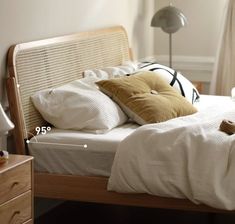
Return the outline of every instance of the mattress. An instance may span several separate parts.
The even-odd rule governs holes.
[[[32,138],[28,144],[29,152],[34,158],[34,166],[36,171],[41,172],[45,172],[61,174],[69,174],[97,176],[110,176],[112,164],[114,159],[115,153],[118,145],[123,139],[136,130],[139,126],[134,123],[127,123],[119,127],[115,128],[109,132],[104,134],[95,134],[82,132],[80,131],[64,130],[53,128],[45,134],[40,134]],[[227,103],[231,103],[231,97],[221,96],[217,96],[201,95],[200,101],[194,104],[199,111],[205,110],[216,105],[219,107]]]
[[[103,134],[97,134],[81,132],[82,131],[65,130],[53,128],[45,134],[40,134],[32,138],[31,139],[28,145],[30,155],[34,156],[34,169],[39,172],[45,172],[61,174],[69,174],[97,176],[110,176],[111,168],[117,147],[120,142],[139,127],[137,124],[130,122],[113,129],[107,133]]]

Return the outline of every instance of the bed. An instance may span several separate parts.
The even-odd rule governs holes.
[[[30,99],[31,95],[39,90],[59,86],[71,81],[82,78],[84,70],[94,68],[101,68],[109,66],[117,66],[124,62],[132,59],[132,53],[129,47],[127,35],[123,27],[118,26],[109,28],[75,34],[38,41],[14,45],[9,49],[8,58],[8,69],[7,90],[9,102],[11,118],[15,126],[13,132],[16,149],[16,154],[28,154],[28,141],[36,136],[35,127],[48,127],[48,125],[34,107]],[[76,175],[71,172],[63,173],[48,172],[46,168],[39,171],[35,171],[34,178],[35,197],[39,197],[68,200],[75,200],[89,202],[148,207],[197,211],[208,212],[229,212],[227,211],[213,208],[202,204],[198,205],[186,199],[179,199],[155,196],[143,194],[116,193],[111,191],[107,191],[107,186],[109,173],[105,172],[100,175],[90,175],[90,173],[81,173],[81,175]],[[136,127],[132,127],[130,132],[134,131]]]

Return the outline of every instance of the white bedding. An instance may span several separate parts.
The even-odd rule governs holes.
[[[65,174],[110,176],[108,190],[123,192],[145,192],[162,196],[181,198],[187,198],[196,203],[204,203],[217,208],[235,209],[235,191],[231,187],[235,181],[233,147],[234,136],[229,136],[218,131],[218,126],[222,118],[226,118],[235,121],[235,115],[233,111],[235,104],[230,97],[223,97],[202,95],[200,101],[194,105],[200,110],[197,114],[172,120],[158,124],[146,125],[138,128],[138,125],[130,123],[114,129],[105,134],[94,134],[75,131],[68,131],[57,129],[53,129],[45,135],[40,135],[30,140],[29,149],[30,154],[34,156],[36,171]],[[220,114],[225,112],[231,109],[233,110],[220,118]],[[89,146],[86,148],[82,147],[85,143]],[[193,144],[195,138],[197,138],[196,144]],[[205,142],[208,147],[203,147]],[[111,167],[113,163],[112,172],[111,174]],[[115,162],[113,162],[116,152]],[[199,119],[202,123],[198,124]]]
[[[180,198],[187,198],[196,203],[204,203],[216,208],[227,209],[235,209],[235,135],[230,136],[218,130],[220,124],[223,119],[227,119],[235,121],[235,103],[228,97],[202,96],[201,101],[197,106],[199,112],[193,115],[174,119],[162,123],[156,124],[146,125],[139,128],[119,144],[115,157],[108,185],[108,190],[120,192],[137,193],[147,193],[160,196]]]
[[[54,128],[45,135],[41,134],[30,140],[29,147],[29,151],[32,156],[34,156],[34,167],[36,171],[63,174],[91,175],[110,176],[111,168],[118,144],[128,135],[134,131],[139,126],[133,123],[128,123],[119,127],[115,128],[109,132],[104,134],[96,134],[74,131],[63,130]],[[82,147],[86,143],[87,148]]]

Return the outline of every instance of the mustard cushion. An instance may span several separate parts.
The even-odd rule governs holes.
[[[197,111],[195,107],[190,103],[182,96],[172,87],[156,73],[147,71],[139,72],[131,76],[128,76],[114,79],[104,80],[95,83],[99,86],[100,90],[109,96],[122,107],[122,108],[130,118],[136,122],[141,125],[145,124],[152,123],[162,122],[176,117],[188,115],[195,113]]]

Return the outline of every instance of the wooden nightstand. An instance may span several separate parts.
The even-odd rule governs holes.
[[[0,165],[0,223],[3,224],[17,223],[20,224],[33,224],[33,157],[29,156],[19,155],[9,155],[8,161]]]

